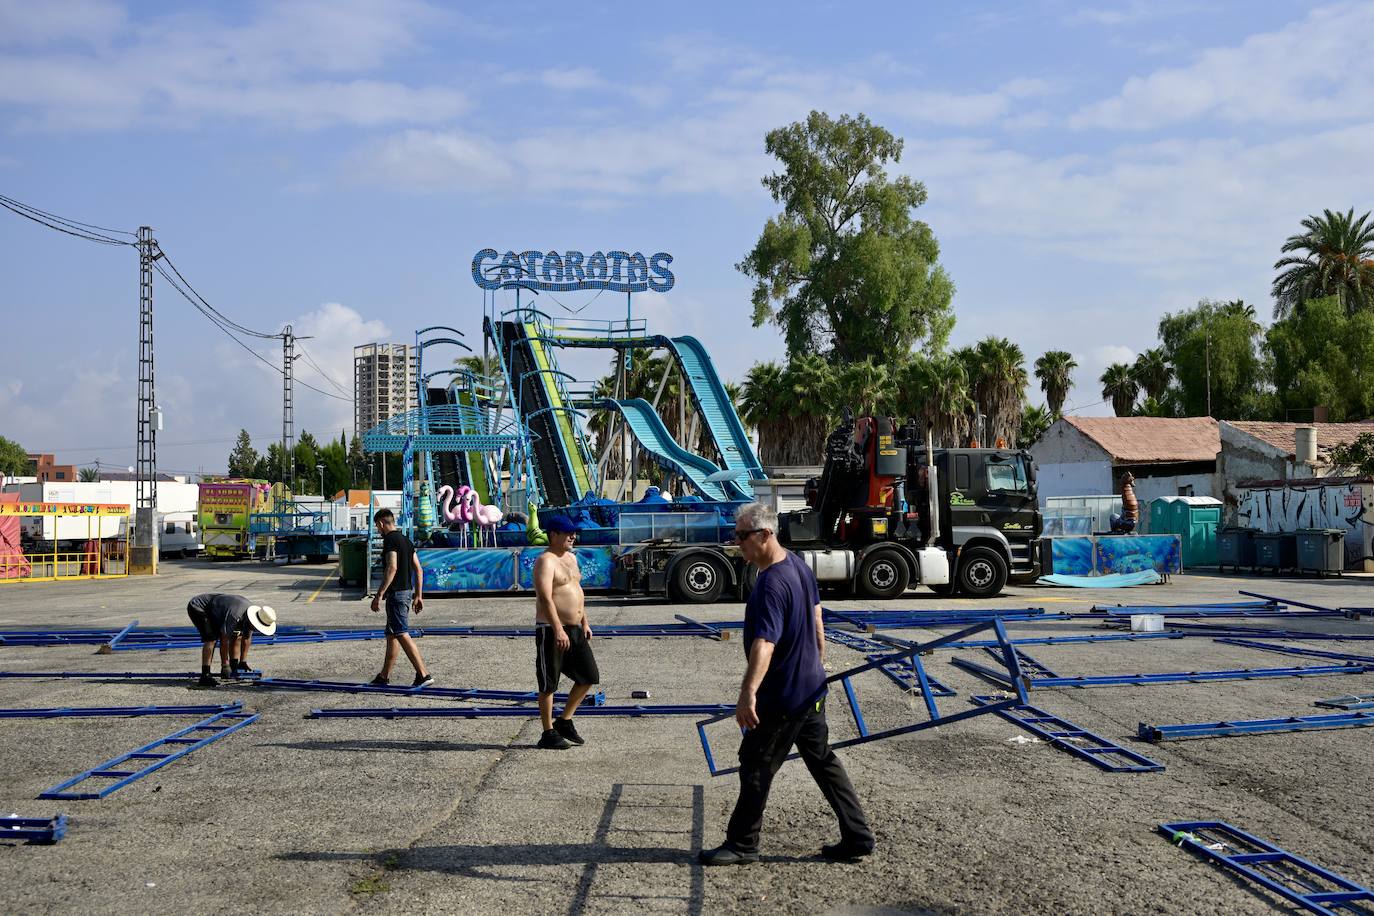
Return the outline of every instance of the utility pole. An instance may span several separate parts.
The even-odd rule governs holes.
[[[293,370],[294,362],[298,357],[294,352],[295,340],[312,339],[295,335],[291,325],[286,325],[281,335],[283,350],[283,410],[282,455],[283,466],[282,479],[288,488],[294,490],[294,415]]]
[[[1204,327],[1205,339],[1206,394],[1207,414],[1210,418],[1212,414],[1211,383],[1210,378],[1210,323]]]
[[[155,523],[156,491],[156,434],[155,413],[156,409],[154,365],[153,316],[153,262],[162,256],[151,227],[143,226],[138,229],[137,242],[140,258],[139,365],[136,426],[137,446],[135,471],[136,493],[133,539],[127,559],[127,571],[131,574],[155,575],[158,555],[158,531]]]

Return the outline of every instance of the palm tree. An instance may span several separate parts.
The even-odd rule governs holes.
[[[969,354],[967,348],[960,352],[962,361],[975,367],[970,380],[973,397],[977,406],[987,417],[987,443],[979,443],[988,446],[1000,441],[1013,445],[1017,440],[1021,416],[1021,408],[1029,378],[1024,366],[1024,355],[1019,345],[1008,339],[989,336],[978,342]]]
[[[1070,352],[1054,350],[1045,352],[1034,364],[1034,374],[1040,382],[1051,415],[1057,417],[1062,415],[1062,407],[1072,386],[1072,372],[1078,365]]]
[[[840,404],[851,407],[856,416],[873,416],[889,411],[892,398],[892,379],[886,363],[875,363],[871,359],[849,364],[836,374],[835,381]]]
[[[99,471],[98,467],[91,467],[89,468],[81,468],[79,471],[79,482],[99,482]]]
[[[1162,348],[1153,348],[1145,351],[1139,355],[1131,368],[1134,379],[1147,398],[1158,402],[1168,387],[1173,375],[1173,371]]]
[[[894,411],[902,417],[909,417],[918,421],[922,430],[929,426],[935,446],[958,447],[965,441],[967,420],[974,404],[969,394],[968,377],[963,363],[957,355],[950,353],[937,353],[932,355],[913,354],[896,370],[893,403]]]
[[[1274,318],[1281,319],[1301,311],[1308,300],[1330,296],[1336,296],[1350,316],[1360,310],[1374,308],[1374,224],[1368,212],[1356,220],[1352,208],[1344,214],[1325,209],[1322,216],[1309,216],[1301,222],[1306,232],[1288,237],[1282,248],[1283,252],[1304,252],[1284,257],[1275,263],[1274,270],[1283,270],[1273,282],[1272,293],[1275,299]]]
[[[1139,393],[1139,387],[1134,377],[1130,366],[1123,363],[1115,363],[1107,367],[1100,379],[1103,386],[1102,393],[1104,399],[1111,399],[1115,416],[1122,417],[1133,415],[1135,402]]]
[[[784,373],[786,398],[787,433],[783,450],[783,464],[796,465],[814,465],[822,461],[825,440],[839,416],[842,405],[839,401],[834,367],[820,354],[805,354],[792,359]]]
[[[1047,408],[1025,404],[1022,411],[1020,430],[1020,447],[1028,447],[1034,444],[1045,432],[1053,422],[1055,418]]]
[[[783,368],[774,362],[756,363],[745,376],[738,402],[741,419],[758,433],[759,459],[765,465],[783,464],[778,459],[784,436],[786,394]]]

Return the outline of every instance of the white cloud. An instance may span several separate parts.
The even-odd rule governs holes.
[[[62,41],[100,42],[125,25],[126,15],[122,5],[108,0],[46,0],[40,4],[28,0],[0,0],[0,45],[40,45]]]
[[[362,125],[447,122],[469,108],[467,94],[449,85],[413,86],[363,77],[393,59],[417,51],[424,31],[447,23],[445,12],[420,2],[377,3],[370,0],[292,0],[265,6],[261,15],[242,26],[231,26],[200,12],[153,18],[130,26],[117,6],[88,4],[99,11],[77,31],[61,31],[66,20],[55,20],[41,4],[10,5],[2,11],[35,40],[81,37],[90,44],[84,49],[42,47],[0,52],[0,102],[23,112],[16,123],[28,128],[112,130],[146,122],[189,129],[212,116],[264,120],[309,129],[336,123]]]
[[[1190,66],[1159,70],[1147,76],[1129,78],[1118,95],[1087,106],[1069,120],[1073,127],[1145,130],[1168,124],[1209,118],[1237,123],[1285,124],[1290,125],[1346,121],[1354,113],[1374,111],[1374,75],[1365,67],[1351,66],[1351,62],[1365,59],[1374,43],[1374,4],[1355,3],[1315,9],[1307,18],[1272,32],[1250,36],[1237,46],[1205,50]]]

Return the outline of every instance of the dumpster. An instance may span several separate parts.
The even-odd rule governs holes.
[[[1254,538],[1257,533],[1256,529],[1230,526],[1219,531],[1216,544],[1218,565],[1224,571],[1228,566],[1238,572],[1243,568],[1254,570],[1256,566],[1256,554]]]
[[[343,538],[338,543],[338,549],[340,560],[340,570],[339,577],[341,585],[355,584],[363,585],[366,579],[367,543],[367,538]]]
[[[1292,533],[1274,533],[1258,532],[1254,536],[1257,569],[1273,570],[1277,574],[1283,570],[1296,568],[1296,536]]]
[[[1323,576],[1329,573],[1339,575],[1343,573],[1345,564],[1344,551],[1344,531],[1337,529],[1301,529],[1296,534],[1296,565],[1300,572],[1313,571]]]

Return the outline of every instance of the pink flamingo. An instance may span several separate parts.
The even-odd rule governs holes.
[[[460,492],[460,508],[464,515],[464,521],[475,522],[485,541],[485,535],[489,534],[492,546],[496,545],[495,529],[500,524],[504,517],[504,513],[496,506],[483,504],[478,493],[474,489],[467,488],[467,493]]]
[[[449,485],[442,485],[435,494],[439,502],[439,513],[447,523],[465,522],[459,530],[460,545],[467,546],[468,519],[464,518],[462,502],[465,496],[466,486],[460,487],[456,495],[457,506],[455,503],[455,492]]]

